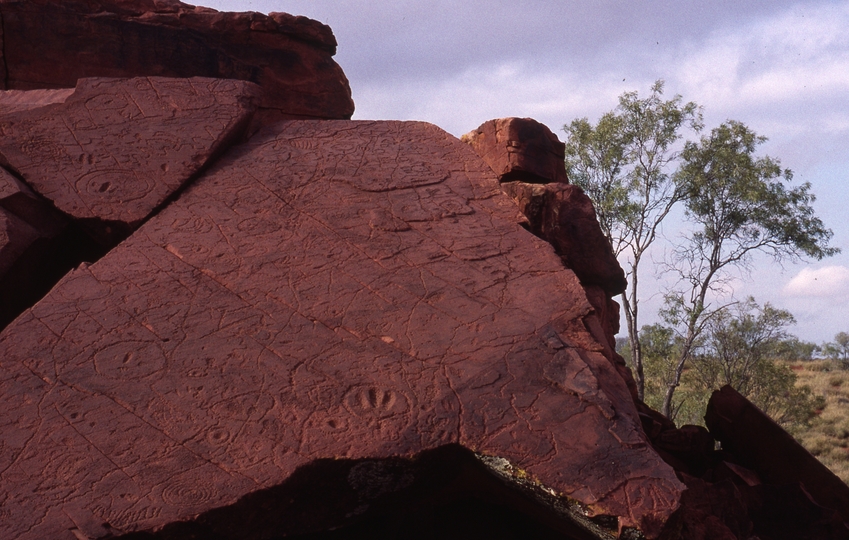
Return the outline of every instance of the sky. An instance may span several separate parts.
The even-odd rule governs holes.
[[[564,139],[563,125],[583,116],[593,122],[616,106],[618,95],[633,90],[646,97],[654,80],[664,79],[666,98],[677,94],[702,106],[707,130],[728,119],[740,120],[768,139],[758,153],[776,158],[794,173],[794,183],[811,182],[816,213],[833,232],[832,245],[842,248],[842,254],[822,260],[777,265],[767,258],[755,258],[748,271],[737,274],[731,283],[735,297],[755,296],[756,301],[791,311],[798,323],[787,330],[804,340],[819,343],[832,340],[836,332],[849,331],[849,220],[847,178],[849,171],[849,31],[849,0],[794,2],[783,0],[715,1],[671,0],[522,0],[451,0],[378,2],[367,0],[203,0],[197,3],[224,11],[286,12],[311,17],[331,26],[340,44],[335,58],[349,78],[356,107],[355,119],[428,120],[458,137],[492,118],[514,116],[535,118]],[[674,284],[651,263],[641,270],[642,323],[657,322],[663,291]],[[650,253],[658,264],[683,230],[681,211],[664,226],[665,239]]]

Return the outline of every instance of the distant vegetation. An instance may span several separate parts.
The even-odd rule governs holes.
[[[715,323],[700,342],[693,362],[684,372],[678,392],[678,405],[674,412],[677,425],[691,424],[704,425],[704,412],[712,391],[728,382],[768,414],[845,482],[849,483],[849,367],[840,344],[848,334],[842,332],[835,336],[835,341],[819,345],[799,340],[783,330],[793,319],[786,311],[776,310],[768,305],[760,307],[749,301],[740,306],[726,318]],[[662,325],[646,325],[641,334],[647,376],[646,403],[655,408],[661,405],[666,381],[674,364],[680,342],[672,330]],[[620,338],[618,351],[628,359],[628,340]]]
[[[787,363],[797,377],[797,386],[809,388],[813,396],[820,400],[820,406],[806,426],[790,430],[796,439],[845,482],[849,485],[849,372],[845,365],[833,360],[816,360],[809,362],[793,362]]]

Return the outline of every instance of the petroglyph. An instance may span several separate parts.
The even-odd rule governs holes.
[[[11,410],[4,419],[32,418],[8,433],[22,458],[0,470],[0,490],[12,503],[47,509],[60,507],[72,496],[124,532],[161,526],[236,501],[240,496],[285,482],[297,467],[321,458],[377,459],[410,455],[451,443],[507,459],[550,488],[633,524],[668,517],[682,488],[671,471],[641,440],[639,419],[624,381],[602,355],[571,356],[567,345],[594,341],[582,323],[592,310],[578,280],[546,244],[520,227],[515,206],[497,188],[496,179],[465,145],[429,124],[396,122],[298,121],[271,125],[221,159],[168,206],[97,263],[70,273],[47,297],[0,334],[0,396]],[[0,536],[17,540],[71,539],[65,521],[31,512],[0,522]],[[168,99],[134,104],[125,99],[95,101],[96,106],[122,118],[145,119]],[[363,465],[351,472],[352,487],[366,499],[382,488],[371,480],[404,473]],[[190,100],[214,124],[207,96],[219,96],[204,82]],[[659,491],[671,496],[630,499],[619,488],[624,478],[636,486],[629,493]],[[153,80],[150,87],[179,100],[189,86],[165,87]],[[106,175],[78,193],[98,197]],[[186,170],[187,159],[169,159],[170,171]],[[615,476],[603,473],[610,462],[623,463]],[[75,442],[68,452],[63,436]]]
[[[3,116],[0,153],[28,184],[73,218],[124,223],[130,230],[136,226],[192,176],[227,143],[237,137],[254,111],[259,89],[251,83],[211,79],[170,79],[150,77],[133,79],[80,79],[74,92],[65,102]],[[108,242],[113,236],[102,226],[93,225],[95,233]]]

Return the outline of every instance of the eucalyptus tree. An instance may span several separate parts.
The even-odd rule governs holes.
[[[822,347],[823,352],[826,356],[842,363],[845,367],[849,367],[849,335],[845,332],[840,332],[835,335],[834,342],[827,343]]]
[[[673,396],[698,338],[709,324],[722,315],[732,302],[722,303],[723,291],[733,269],[747,269],[754,253],[766,253],[776,262],[800,260],[805,257],[818,259],[838,253],[838,248],[828,246],[832,233],[815,214],[811,204],[815,199],[808,183],[791,187],[792,172],[771,157],[755,157],[756,148],[766,140],[740,122],[727,121],[696,142],[687,142],[681,154],[682,164],[674,179],[685,200],[685,216],[696,228],[675,251],[675,258],[669,268],[678,274],[678,287],[667,294],[664,316],[667,322],[680,329],[681,345],[674,374],[667,385],[661,412],[669,418],[673,410]]]
[[[792,337],[785,329],[796,321],[788,311],[775,308],[768,303],[760,307],[751,297],[730,309],[725,310],[709,320],[702,345],[691,361],[693,377],[703,389],[710,391],[729,385],[756,404],[765,412],[775,419],[779,419],[787,407],[786,401],[794,387],[795,377],[788,367],[775,361],[781,357],[782,348]]]
[[[662,97],[664,82],[660,79],[653,84],[649,98],[640,99],[636,91],[621,94],[617,109],[603,115],[594,127],[585,117],[563,127],[566,133],[566,165],[570,180],[584,189],[593,201],[601,228],[608,239],[617,258],[624,259],[630,288],[620,295],[628,330],[630,358],[640,399],[644,398],[645,380],[639,330],[639,267],[648,249],[656,239],[662,222],[684,194],[669,172],[680,155],[676,143],[681,139],[683,130],[688,127],[696,131],[702,128],[700,108],[693,102],[684,103],[680,94],[665,102]]]

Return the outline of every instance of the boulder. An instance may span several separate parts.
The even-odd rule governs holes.
[[[33,109],[56,103],[62,103],[75,92],[73,88],[66,89],[40,90],[0,90],[0,116],[10,113],[15,112]]]
[[[475,130],[463,136],[463,140],[471,145],[474,149],[494,171],[502,182],[517,181],[532,183],[568,182],[565,167],[565,146],[549,128],[533,119],[509,117],[487,121]]]
[[[705,417],[706,424],[715,438],[745,466],[756,472],[764,483],[779,485],[801,485],[804,493],[816,504],[839,514],[843,521],[849,524],[849,488],[835,475],[770,418],[730,386],[726,386],[712,394]],[[842,532],[849,538],[849,527]]]
[[[244,80],[259,84],[264,90],[261,106],[293,116],[328,118],[350,118],[354,108],[347,79],[332,57],[336,49],[336,41],[330,28],[316,21],[281,13],[221,13],[209,8],[191,6],[175,0],[0,0],[0,18],[3,22],[0,67],[4,71],[4,89],[74,88],[79,78],[156,76],[178,78],[201,77]]]
[[[352,524],[370,506],[367,501],[412,487],[420,476],[405,473],[404,462],[450,446],[472,453],[515,486],[524,482],[549,506],[564,505],[601,532],[564,538],[603,538],[634,527],[653,539],[678,506],[684,486],[648,444],[627,382],[593,329],[602,327],[575,273],[564,267],[550,245],[525,231],[515,204],[501,192],[497,178],[470,148],[430,124],[405,122],[290,121],[270,126],[224,156],[174,200],[100,260],[72,271],[44,298],[0,333],[0,395],[7,406],[0,420],[2,513],[0,536],[17,540],[94,538],[125,533],[148,539],[158,531],[192,530],[214,513],[264,506],[267,527],[253,539],[305,533],[298,518],[270,524],[275,516],[295,512],[298,496],[269,496],[267,489],[286,494],[303,470],[339,459],[349,488],[336,492],[328,480],[326,509],[312,507],[323,530]],[[246,538],[242,533],[218,531],[219,538]]]
[[[37,301],[69,270],[79,262],[79,257],[93,255],[91,243],[86,241],[63,215],[42,199],[17,178],[4,169],[0,168],[0,300],[0,330],[25,309]]]

